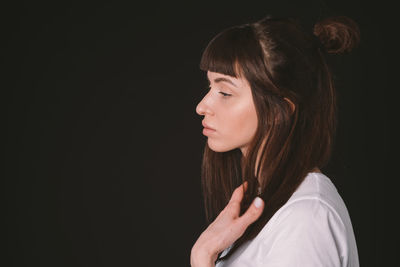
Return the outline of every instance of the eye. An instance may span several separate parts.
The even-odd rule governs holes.
[[[229,94],[222,92],[218,92],[224,96],[222,97],[227,97],[232,95],[230,94]]]

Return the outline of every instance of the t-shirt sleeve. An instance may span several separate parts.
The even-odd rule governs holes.
[[[328,205],[318,199],[302,199],[290,204],[281,211],[276,218],[270,231],[266,232],[264,241],[260,250],[262,253],[259,258],[260,266],[277,267],[284,267],[305,266],[310,267],[317,266],[332,267],[347,266],[348,251],[347,247],[345,227],[338,214]]]

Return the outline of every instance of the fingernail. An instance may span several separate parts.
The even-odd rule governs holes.
[[[260,197],[256,197],[254,201],[254,204],[256,208],[260,208],[262,206],[263,202],[263,201]]]

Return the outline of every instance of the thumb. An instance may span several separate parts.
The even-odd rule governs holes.
[[[256,197],[253,202],[247,210],[239,219],[244,226],[246,227],[257,220],[261,215],[263,211],[264,207],[264,202],[260,197]]]

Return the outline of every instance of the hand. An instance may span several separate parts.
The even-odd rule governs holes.
[[[252,204],[244,214],[239,217],[240,211],[240,204],[243,198],[244,192],[247,188],[247,181],[242,185],[235,189],[228,204],[200,236],[192,248],[190,261],[192,267],[214,266],[214,263],[219,253],[228,247],[241,236],[249,225],[257,220],[262,213],[264,207],[264,203],[262,199],[258,197],[254,200]]]

